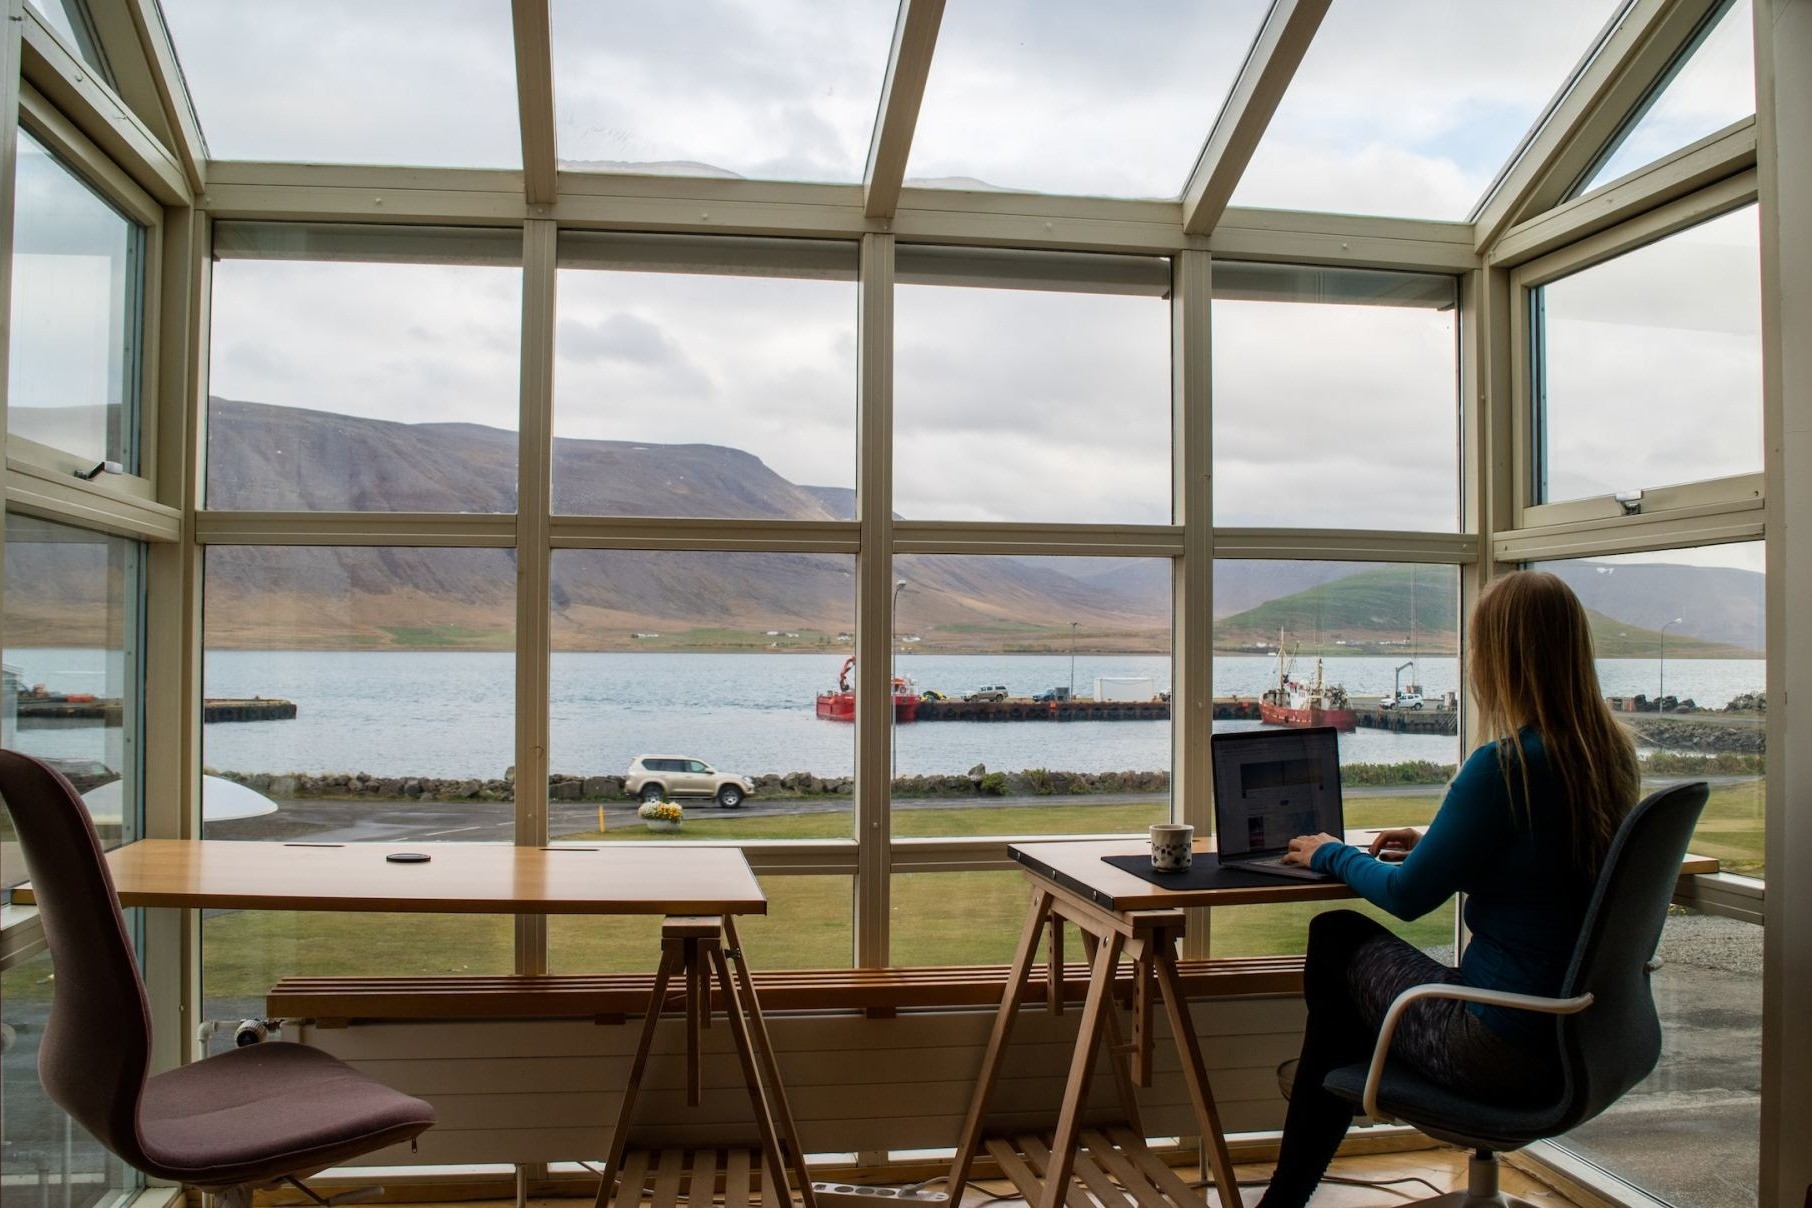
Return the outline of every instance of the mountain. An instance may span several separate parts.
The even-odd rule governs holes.
[[[206,626],[212,647],[363,647],[508,649],[515,635],[516,566],[510,549],[213,545],[206,551]],[[404,424],[216,397],[210,407],[208,505],[223,509],[506,514],[516,507],[516,434],[476,424]],[[553,554],[550,628],[556,649],[794,649],[833,646],[854,628],[854,558],[847,555],[561,549]],[[1085,649],[1165,651],[1171,643],[1171,565],[1167,559],[911,555],[895,561],[901,588],[896,631],[922,650],[1066,650],[1073,629]],[[1215,648],[1250,651],[1287,631],[1293,642],[1338,653],[1452,653],[1458,645],[1457,575],[1452,568],[1228,559],[1215,564]],[[593,515],[848,520],[855,512],[850,488],[793,484],[747,452],[711,445],[562,439],[553,446],[555,511]],[[1601,654],[1645,657],[1660,646],[1659,626],[1670,622],[1667,651],[1680,657],[1744,656],[1762,647],[1760,573],[1679,564],[1554,563],[1593,613]],[[8,644],[92,644],[106,602],[94,597],[105,547],[19,532],[9,517],[5,610]]]
[[[1217,620],[1214,631],[1215,649],[1230,652],[1275,646],[1281,631],[1306,653],[1385,653],[1454,654],[1459,642],[1457,576],[1450,568],[1391,564],[1362,570]],[[1661,632],[1639,622],[1643,616],[1665,616],[1698,600],[1697,615],[1709,619],[1699,631],[1683,624],[1666,635],[1668,655],[1683,658],[1750,658],[1760,654],[1759,634],[1755,645],[1703,635],[1721,631],[1714,618],[1740,617],[1744,599],[1760,590],[1759,573],[1671,564],[1657,567],[1665,573],[1641,576],[1645,592],[1640,595],[1575,589],[1586,609],[1599,657],[1654,657],[1661,648]],[[1576,576],[1589,588],[1610,577],[1594,569],[1607,564],[1583,563],[1567,567],[1569,581]],[[1703,602],[1716,599],[1731,606],[1725,611],[1707,609]],[[1728,624],[1722,631],[1743,637],[1750,632]],[[1651,567],[1617,565],[1615,573]],[[1217,576],[1230,564],[1220,564]]]
[[[1673,563],[1556,562],[1542,565],[1569,584],[1587,607],[1624,622],[1655,631],[1679,617],[1679,624],[1668,631],[1670,643],[1679,633],[1756,652],[1765,647],[1765,575],[1737,568],[1693,566]]]
[[[1458,644],[1458,575],[1449,567],[1391,565],[1370,567],[1261,604],[1215,622],[1214,643],[1216,650],[1248,652],[1257,647],[1275,647],[1281,633],[1306,652],[1383,654],[1400,651],[1423,654],[1453,654]]]
[[[207,553],[207,629],[212,646],[508,648],[513,638],[516,576],[513,550],[393,547],[212,546]],[[208,499],[212,508],[506,513],[515,507],[515,434],[468,424],[404,424],[216,398],[210,410]],[[558,550],[552,559],[552,643],[560,649],[815,648],[854,630],[854,558],[846,555],[758,554],[714,551]],[[1019,559],[1000,557],[902,557],[898,632],[919,637],[919,649],[1067,649],[1073,621],[1092,649],[1164,650],[1169,645],[1169,598],[1154,606]],[[558,439],[553,448],[555,508],[558,512],[602,515],[830,520],[853,516],[853,491],[791,484],[749,453],[717,446]]]

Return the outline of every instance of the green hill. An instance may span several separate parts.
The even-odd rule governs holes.
[[[1459,639],[1458,573],[1449,567],[1392,565],[1370,569],[1264,603],[1219,621],[1214,628],[1215,650],[1225,653],[1249,653],[1260,647],[1273,648],[1281,632],[1306,655],[1455,654]],[[1658,657],[1662,635],[1656,630],[1633,625],[1588,609],[1597,655],[1606,658]],[[1673,630],[1666,637],[1666,655],[1679,658],[1754,658],[1757,652],[1738,646],[1693,638]]]
[[[1453,654],[1458,648],[1458,573],[1451,567],[1390,565],[1370,569],[1270,601],[1221,620],[1214,627],[1215,647],[1223,652],[1250,651],[1259,646],[1274,647],[1282,632],[1306,654],[1355,654],[1378,655],[1407,651],[1422,654]]]

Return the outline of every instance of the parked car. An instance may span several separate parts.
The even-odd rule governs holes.
[[[994,685],[981,687],[965,695],[964,700],[970,702],[1005,701],[1008,697],[1008,689],[1003,685]]]
[[[755,789],[754,782],[747,777],[718,771],[703,761],[689,757],[662,755],[641,755],[632,761],[625,779],[625,793],[644,802],[690,798],[713,798],[722,809],[738,808]]]
[[[1397,708],[1402,709],[1419,710],[1423,708],[1424,698],[1420,693],[1410,692],[1405,692],[1393,695],[1388,694],[1380,699],[1378,706],[1381,709]]]
[[[1035,696],[1034,701],[1042,703],[1067,701],[1071,699],[1071,689],[1067,686],[1055,686]]]

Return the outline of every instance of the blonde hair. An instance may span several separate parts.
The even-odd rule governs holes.
[[[1633,742],[1605,702],[1597,677],[1588,616],[1575,595],[1560,578],[1546,572],[1521,571],[1491,582],[1473,609],[1468,637],[1469,681],[1479,712],[1480,732],[1496,743],[1499,762],[1513,797],[1512,760],[1520,774],[1526,811],[1530,788],[1527,761],[1518,731],[1531,726],[1541,737],[1548,765],[1564,796],[1572,861],[1583,874],[1594,877],[1617,829],[1638,795],[1640,774]]]

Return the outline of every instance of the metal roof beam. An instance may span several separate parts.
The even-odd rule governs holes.
[[[207,147],[172,41],[156,0],[124,0],[134,34],[136,55],[109,53],[124,98],[167,144],[185,173],[192,191],[198,194],[204,190]],[[136,58],[134,76],[141,70],[154,95],[161,123],[153,123],[147,112],[152,105],[128,93],[127,73],[120,64],[126,58]],[[117,44],[106,32],[111,23],[101,15],[113,7],[96,5],[91,9],[109,47]]]
[[[1220,219],[1330,5],[1331,0],[1275,0],[1207,140],[1183,194],[1183,223],[1187,234],[1210,234]]]
[[[1596,160],[1721,0],[1636,0],[1609,34],[1600,49],[1552,106],[1546,119],[1480,205],[1475,224],[1475,246],[1485,250],[1509,228],[1561,204],[1574,185]]]
[[[944,0],[901,0],[891,51],[864,176],[864,208],[868,217],[891,217],[898,206],[906,166],[944,10]]]
[[[553,77],[551,58],[551,24],[549,0],[511,0],[525,198],[529,205],[552,205],[558,197],[558,172]]]

